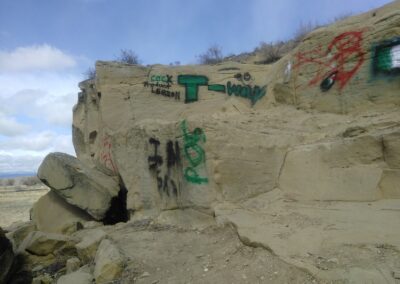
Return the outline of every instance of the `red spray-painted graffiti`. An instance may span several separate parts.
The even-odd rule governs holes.
[[[106,167],[111,170],[115,173],[119,173],[118,172],[117,168],[114,162],[112,157],[111,150],[112,146],[110,137],[107,136],[103,139],[102,144],[102,148],[100,154],[100,159],[105,166]]]
[[[322,91],[326,91],[330,89],[333,84],[337,82],[340,91],[354,75],[362,65],[365,59],[364,57],[365,53],[362,49],[363,31],[353,31],[349,32],[345,32],[335,37],[324,52],[320,46],[310,51],[302,52],[298,52],[295,56],[295,63],[294,68],[298,68],[306,64],[318,64],[318,69],[316,74],[308,83],[309,86],[314,86],[319,83]]]

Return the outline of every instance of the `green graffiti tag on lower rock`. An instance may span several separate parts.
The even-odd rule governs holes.
[[[184,171],[184,175],[187,181],[197,184],[208,183],[208,178],[202,177],[198,174],[197,169],[200,165],[205,163],[205,152],[203,148],[198,144],[199,142],[206,143],[206,137],[202,129],[198,128],[194,129],[192,133],[188,132],[186,120],[181,121],[181,127],[183,135],[184,149],[185,158],[187,159],[190,165]]]

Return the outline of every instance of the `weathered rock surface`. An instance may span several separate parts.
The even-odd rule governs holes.
[[[290,53],[273,65],[258,65],[227,62],[211,66],[140,66],[111,62],[96,62],[96,79],[80,82],[81,91],[73,111],[73,138],[77,159],[61,154],[50,154],[39,169],[39,175],[67,202],[85,210],[97,220],[103,219],[112,199],[118,195],[118,202],[113,205],[113,212],[128,210],[134,220],[152,219],[161,224],[171,224],[188,229],[197,228],[190,222],[195,219],[200,228],[206,228],[215,215],[219,223],[234,225],[244,243],[269,249],[287,262],[308,270],[318,277],[332,281],[352,281],[368,270],[369,279],[393,279],[391,272],[398,263],[400,224],[400,134],[399,91],[400,65],[399,0],[378,9],[313,31]],[[121,256],[108,239],[103,239],[96,254],[95,281],[108,281],[121,275]],[[374,259],[382,274],[369,267],[366,259]],[[105,273],[109,266],[112,273]]]
[[[37,230],[35,223],[31,221],[27,222],[19,225],[14,228],[11,229],[9,233],[6,234],[7,238],[12,242],[14,252],[19,247],[22,242],[27,236],[29,233]]]
[[[78,257],[74,257],[69,259],[66,261],[66,274],[68,274],[74,272],[78,270],[81,264],[81,262]]]
[[[6,283],[10,277],[10,274],[14,259],[14,254],[11,242],[8,240],[4,233],[2,229],[0,227],[0,283]]]
[[[10,240],[6,236],[0,227],[0,283],[31,283],[32,280],[32,276],[31,272],[27,266],[25,260],[23,256],[19,254],[15,254],[13,250],[13,246]]]
[[[93,230],[89,230],[85,231],[80,242],[75,245],[76,248],[78,253],[79,258],[83,261],[87,263],[92,260],[93,260],[96,254],[97,249],[101,241],[106,237],[106,233],[103,230],[99,229],[91,229]]]
[[[100,172],[86,166],[73,156],[61,153],[51,153],[43,161],[38,171],[38,177],[64,199],[69,203],[78,207],[84,210],[97,220],[104,218],[105,214],[110,206],[111,199],[117,196],[119,191],[119,185],[115,180]]]
[[[56,251],[58,249],[67,244],[67,242],[72,241],[73,239],[64,235],[51,233],[46,233],[38,231],[34,231],[29,234],[22,243],[18,249],[20,251],[26,251],[31,254],[39,256],[45,256]]]
[[[57,284],[72,284],[70,283],[77,284],[91,284],[93,279],[93,277],[90,273],[82,271],[77,271],[62,276],[57,280]]]
[[[87,221],[92,220],[92,217],[84,211],[79,208],[68,203],[62,198],[57,194],[51,190],[37,201],[33,207],[31,216],[39,231],[51,233],[64,233],[74,224],[82,223]]]
[[[95,261],[94,276],[97,283],[107,283],[111,281],[115,280],[121,277],[123,271],[124,265],[124,257],[116,246],[108,239],[104,239],[100,244],[95,257]]]

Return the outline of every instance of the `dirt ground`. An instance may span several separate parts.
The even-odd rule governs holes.
[[[204,229],[187,228],[166,223],[156,223],[146,219],[138,221],[132,221],[111,226],[105,226],[99,227],[105,231],[110,239],[114,240],[128,260],[121,279],[112,283],[147,283],[151,284],[164,283],[220,283],[224,284],[233,283],[353,283],[352,281],[340,280],[329,282],[318,279],[306,270],[284,261],[278,256],[261,246],[257,247],[246,245],[240,240],[236,229],[228,225],[224,226],[210,225]],[[359,270],[359,274],[351,275],[353,279],[368,279],[372,281],[364,283],[380,283],[372,280],[374,275],[364,275],[370,270],[370,274],[377,269],[384,268],[389,264],[394,267],[399,267],[398,252],[391,247],[382,244],[381,246],[347,246],[337,252],[329,252],[329,258],[318,257],[316,267],[324,271],[329,271],[333,269],[332,265],[341,265],[348,268],[355,266],[365,267]],[[29,220],[29,211],[34,202],[49,190],[44,187],[0,187],[0,226],[6,227],[15,222]],[[398,283],[395,278],[389,277],[387,283]],[[273,231],[273,227],[269,224],[265,229]],[[265,232],[266,238],[269,232]]]
[[[121,283],[211,283],[322,283],[307,272],[299,269],[282,261],[264,248],[255,248],[243,245],[232,227],[219,227],[213,226],[203,230],[188,230],[166,225],[151,225],[146,220],[122,225],[104,227],[110,236],[122,250],[128,259],[128,263]]]
[[[34,202],[35,202],[43,195],[47,193],[48,189],[43,186],[36,186],[29,187],[15,186],[0,186],[0,227],[5,227],[10,226],[13,222],[28,221],[30,217],[29,212]]]
[[[233,228],[213,226],[203,230],[190,229],[184,229],[168,225],[155,225],[146,220],[136,222],[102,227],[121,249],[128,260],[122,279],[119,283],[186,283],[321,283],[307,272],[285,263],[268,251],[262,248],[255,248],[243,245]],[[6,227],[15,222],[29,220],[29,211],[33,203],[47,192],[46,188],[40,187],[24,188],[0,187],[0,226]]]

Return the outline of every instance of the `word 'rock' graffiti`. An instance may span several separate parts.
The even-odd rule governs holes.
[[[345,32],[335,37],[330,43],[324,51],[320,46],[310,51],[302,52],[298,52],[295,56],[295,63],[294,68],[299,68],[307,64],[316,64],[318,68],[317,74],[309,81],[308,85],[313,86],[319,83],[322,91],[327,91],[337,82],[339,90],[343,89],[347,83],[355,74],[359,70],[365,59],[365,53],[362,49],[363,31],[352,31],[350,32]]]
[[[373,47],[372,54],[372,69],[375,76],[380,74],[385,75],[395,75],[400,74],[400,36],[391,40],[385,41]]]
[[[256,86],[233,84],[229,81],[226,86],[222,84],[214,84],[208,85],[208,77],[201,75],[178,75],[178,84],[185,85],[185,103],[188,103],[198,101],[198,94],[200,86],[208,86],[208,90],[211,91],[226,93],[230,96],[233,95],[243,97],[249,99],[253,105],[261,98],[266,94],[266,85],[262,87]]]
[[[198,174],[198,170],[201,165],[205,165],[205,152],[203,148],[198,143],[206,143],[206,137],[203,130],[199,128],[194,129],[192,133],[188,132],[186,120],[181,123],[182,134],[183,132],[184,149],[185,159],[189,162],[189,166],[184,170],[184,175],[187,181],[193,183],[197,184],[208,183],[208,178],[202,177]]]
[[[168,197],[173,196],[177,197],[179,193],[179,184],[172,177],[172,170],[176,167],[180,167],[180,150],[178,142],[173,143],[172,141],[168,141],[166,145],[166,171],[164,175],[161,172],[164,161],[158,150],[160,146],[160,141],[154,138],[150,138],[149,143],[154,146],[154,150],[153,155],[149,156],[148,159],[149,169],[155,173],[157,179],[157,183],[158,191],[162,197],[165,193]]]
[[[111,138],[108,136],[107,136],[102,140],[100,154],[99,158],[106,168],[110,169],[113,173],[118,173],[118,171],[113,159],[111,152],[112,148]]]
[[[163,82],[169,84],[173,84],[172,80],[173,76],[171,75],[152,75],[150,78],[151,82]]]

